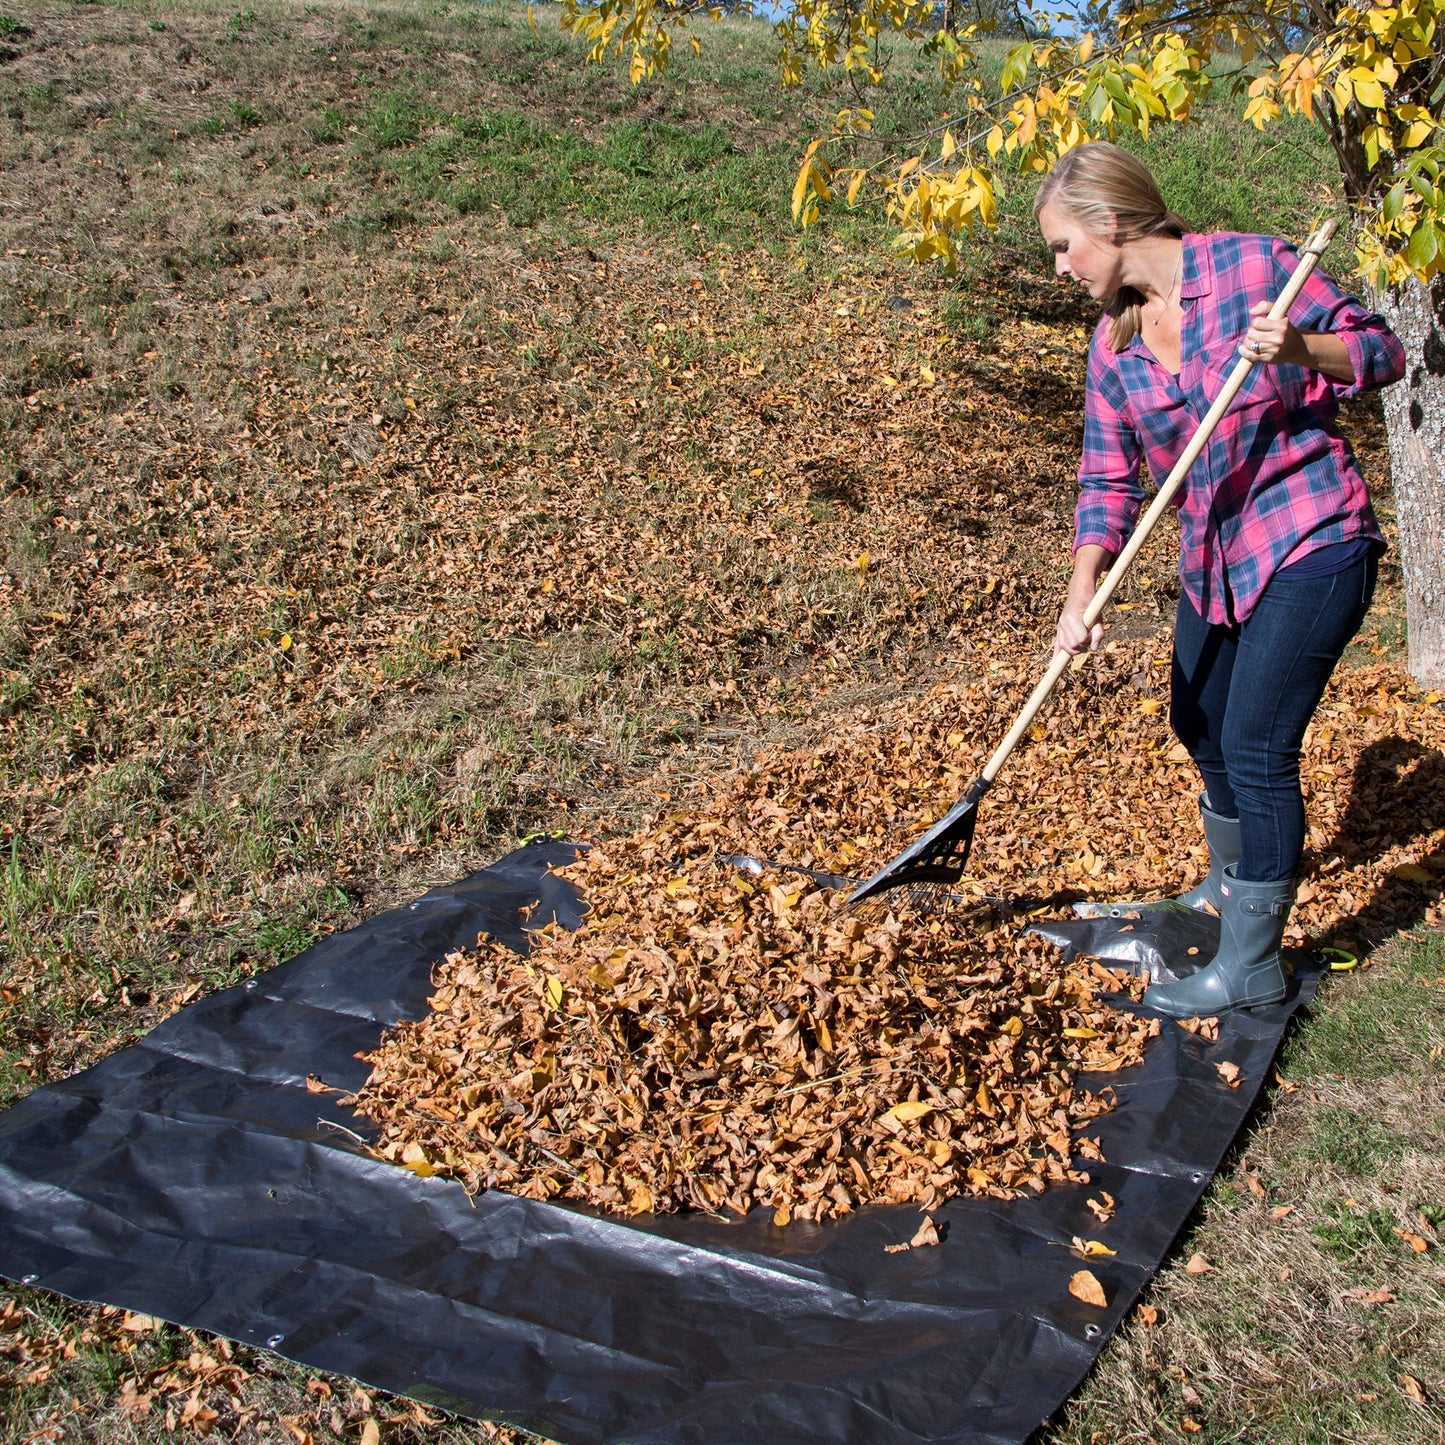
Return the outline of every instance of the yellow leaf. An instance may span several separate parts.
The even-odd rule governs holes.
[[[1075,1235],[1072,1242],[1074,1251],[1084,1257],[1093,1257],[1114,1256],[1118,1253],[1098,1240],[1086,1240]]]
[[[1065,1037],[1079,1039],[1086,1039],[1099,1037],[1096,1030],[1088,1028],[1065,1028],[1062,1032]]]
[[[919,377],[923,384],[927,386],[933,386],[936,381],[936,376],[931,368],[925,363],[919,365]]]
[[[956,150],[956,142],[951,129],[945,129],[941,150],[941,158],[946,161],[952,157]]]
[[[1375,72],[1365,67],[1356,67],[1349,72],[1349,78],[1352,82],[1355,97],[1360,104],[1372,109],[1382,108],[1385,103],[1384,91]]]
[[[1136,705],[1137,711],[1146,716],[1152,716],[1158,714],[1162,709],[1163,703],[1159,699],[1146,698],[1140,700]]]
[[[1089,1270],[1079,1270],[1072,1276],[1068,1288],[1070,1294],[1085,1303],[1100,1308],[1107,1307],[1108,1301],[1102,1286],[1098,1279]]]
[[[1392,876],[1402,881],[1427,885],[1433,881],[1432,875],[1424,869],[1414,864],[1407,863],[1398,866],[1392,870]]]
[[[287,652],[293,647],[293,639],[289,633],[283,633],[279,640],[280,651]]]
[[[893,1117],[901,1123],[909,1123],[921,1118],[934,1111],[935,1105],[922,1101],[903,1101],[891,1107],[887,1112],[885,1117]]]
[[[545,993],[548,1006],[555,1010],[560,1008],[563,1002],[565,994],[564,987],[560,978],[550,974],[547,979]]]
[[[870,560],[870,554],[866,549],[859,554],[855,561],[855,565],[861,576],[866,577],[868,571]]]

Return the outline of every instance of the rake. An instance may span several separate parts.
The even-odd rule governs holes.
[[[1005,737],[963,797],[930,830],[848,895],[839,912],[852,914],[865,905],[881,908],[884,895],[894,894],[916,912],[926,912],[944,902],[966,869],[976,829],[979,803],[1071,662],[1071,655],[1059,650]],[[1242,385],[1256,363],[1247,355],[1241,356],[1222,389],[1091,600],[1082,618],[1086,628],[1091,628],[1101,614]],[[1328,220],[1313,233],[1301,249],[1299,262],[1268,316],[1282,320],[1334,235],[1337,223]]]

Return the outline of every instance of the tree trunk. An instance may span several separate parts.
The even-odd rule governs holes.
[[[1376,299],[1380,310],[1404,345],[1408,364],[1404,379],[1383,393],[1405,594],[1409,672],[1421,686],[1445,687],[1445,321],[1445,275],[1428,284],[1414,279]]]

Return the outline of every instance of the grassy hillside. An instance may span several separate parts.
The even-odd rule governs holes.
[[[615,68],[587,67],[547,7],[400,4],[0,3],[0,726],[4,819],[0,1101],[7,1102],[128,1042],[183,1002],[293,955],[315,938],[483,864],[536,828],[592,835],[632,825],[662,792],[947,678],[1043,657],[1067,559],[1087,308],[1054,281],[1028,222],[1028,183],[1010,185],[1005,222],[950,279],[892,261],[877,215],[838,216],[800,236],[786,215],[800,148],[847,93],[776,93],[765,25],[726,21],[667,77],[633,89]],[[1332,991],[1283,1066],[1290,1081],[1209,1200],[1198,1245],[1220,1264],[1240,1234],[1252,1242],[1237,1275],[1160,1277],[1161,1325],[1125,1331],[1053,1440],[1231,1439],[1262,1417],[1273,1440],[1437,1439],[1445,1357],[1415,1321],[1439,1306],[1439,1089],[1439,936],[1423,930]],[[160,1438],[194,1395],[228,1432],[354,1440],[371,1417],[389,1439],[485,1436],[213,1342],[18,1290],[0,1297],[1,1440]],[[1219,111],[1149,149],[1174,203],[1196,224],[1304,232],[1323,205],[1328,158],[1307,130],[1259,136]],[[1161,545],[1126,586],[1118,635],[1151,638],[1169,619],[1174,562]],[[899,55],[879,109],[881,144],[916,133],[931,113],[922,69]],[[1259,1299],[1286,1268],[1295,1282],[1267,1368],[1258,1361]],[[1316,1433],[1289,1434],[1290,1398],[1349,1379]],[[1399,637],[1398,598],[1387,584],[1359,656],[1389,660]],[[1351,418],[1376,479],[1385,477],[1374,412]],[[1252,1177],[1296,1212],[1262,1231]],[[1433,1247],[1418,1257],[1391,1232],[1412,1211]],[[1368,1305],[1340,1292],[1378,1279],[1397,1299]],[[1342,1042],[1362,1035],[1389,1040],[1365,1059]]]

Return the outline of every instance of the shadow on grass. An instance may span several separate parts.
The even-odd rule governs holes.
[[[1308,874],[1329,858],[1339,856],[1348,867],[1380,859],[1391,847],[1445,828],[1445,755],[1412,739],[1398,736],[1375,741],[1362,752],[1356,767],[1350,800],[1334,838],[1324,849],[1307,853],[1301,870]],[[1339,920],[1318,943],[1325,948],[1378,941],[1421,922],[1431,902],[1428,883],[1388,874],[1360,909],[1349,917]],[[1422,860],[1422,869],[1436,874],[1445,850],[1437,849]]]

